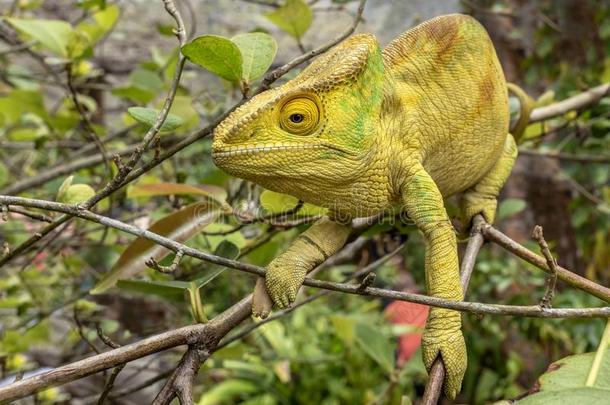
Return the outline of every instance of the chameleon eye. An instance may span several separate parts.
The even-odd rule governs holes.
[[[320,111],[316,102],[311,98],[303,96],[301,96],[289,100],[281,107],[279,120],[281,129],[296,135],[309,135],[315,130],[320,119]]]

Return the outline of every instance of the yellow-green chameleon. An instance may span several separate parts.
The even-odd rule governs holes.
[[[404,210],[423,234],[426,246],[425,265],[427,294],[451,300],[463,300],[455,234],[442,199],[460,193],[462,218],[466,226],[480,212],[488,222],[493,223],[499,192],[510,172],[517,154],[515,141],[510,134],[507,85],[491,41],[483,27],[470,16],[449,15],[434,18],[402,34],[382,50],[374,36],[367,34],[354,35],[319,58],[288,83],[258,95],[233,112],[214,130],[213,159],[218,166],[230,174],[255,182],[271,190],[292,195],[303,201],[328,208],[329,214],[300,235],[287,250],[268,265],[265,283],[257,283],[258,290],[266,288],[273,302],[282,309],[292,304],[307,273],[344,245],[351,231],[351,218],[370,216],[397,207]],[[446,369],[444,392],[453,399],[460,389],[467,362],[460,312],[439,308],[432,308],[422,339],[424,363],[429,369],[437,355],[441,356]],[[254,315],[267,316],[271,305],[256,290],[253,308]]]

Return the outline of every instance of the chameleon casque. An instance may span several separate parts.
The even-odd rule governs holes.
[[[468,227],[476,214],[482,214],[487,222],[493,222],[499,193],[512,168],[517,152],[515,140],[509,132],[509,115],[507,85],[492,43],[484,28],[473,18],[463,15],[446,15],[427,21],[397,37],[382,50],[372,34],[354,35],[317,59],[295,78],[281,86],[257,95],[230,114],[215,130],[212,152],[216,165],[232,175],[252,181],[271,190],[292,195],[303,201],[328,208],[328,216],[318,221],[296,239],[288,249],[269,264],[264,282],[260,280],[256,289],[266,289],[272,301],[281,309],[291,305],[307,273],[343,246],[351,232],[351,218],[370,216],[391,209],[403,209],[422,233],[425,241],[425,272],[427,294],[452,300],[463,300],[455,232],[444,206],[443,199],[459,193],[462,222]],[[453,399],[460,389],[467,362],[465,342],[461,332],[461,316],[458,311],[432,307],[422,338],[423,357],[427,369],[439,354],[446,368],[444,394]],[[255,293],[253,313],[265,317],[270,309],[271,303]]]

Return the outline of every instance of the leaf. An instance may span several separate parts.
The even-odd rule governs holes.
[[[606,403],[610,395],[610,356],[606,353],[603,358],[597,378],[592,387],[585,387],[585,383],[591,367],[595,353],[587,353],[569,356],[551,364],[548,369],[539,379],[540,391],[521,400],[517,404],[530,405],[564,403],[568,404],[575,403],[583,405]]]
[[[242,56],[242,78],[247,82],[251,82],[262,76],[271,65],[275,57],[277,50],[277,43],[270,35],[259,32],[254,33],[240,34],[231,39],[238,47]]]
[[[355,333],[356,341],[363,350],[366,353],[374,360],[378,363],[387,374],[391,374],[394,369],[394,347],[384,335],[378,330],[364,323],[358,323],[355,328]]]
[[[227,195],[225,190],[220,187],[211,185],[203,185],[197,186],[181,183],[173,183],[159,182],[161,183],[135,185],[128,190],[128,198],[145,197],[176,195],[199,195],[208,197],[222,205],[227,203],[225,201]]]
[[[242,56],[240,50],[237,45],[230,40],[221,36],[209,35],[205,35],[197,38],[182,47],[182,52],[190,61],[231,82],[239,82],[242,77]]]
[[[497,214],[498,220],[502,220],[517,214],[525,209],[526,205],[525,201],[521,199],[511,198],[507,198],[500,203]]]
[[[298,198],[285,194],[275,192],[268,190],[264,190],[261,194],[259,199],[262,206],[268,214],[275,214],[290,211],[296,207],[298,203]],[[326,213],[326,209],[311,204],[305,203],[295,215],[298,216],[323,215]]]
[[[268,19],[281,29],[290,35],[296,38],[301,38],[304,33],[309,29],[313,18],[311,8],[302,0],[286,0],[284,5],[271,12],[265,14],[265,17]]]
[[[88,200],[95,195],[94,189],[90,186],[86,184],[75,184],[68,187],[68,188],[62,197],[57,201],[67,204],[78,204]]]
[[[93,23],[86,21],[77,25],[76,29],[79,31],[87,34],[92,44],[97,42],[107,34],[114,26],[120,14],[120,10],[118,6],[114,5],[108,5],[103,9],[93,13]]]
[[[64,181],[59,188],[57,194],[56,200],[63,203],[68,204],[77,204],[85,201],[92,197],[96,193],[91,186],[84,184],[72,184],[74,176],[68,176]]]
[[[157,234],[182,243],[195,235],[216,219],[220,215],[221,211],[217,204],[206,202],[199,202],[190,205],[163,218],[152,225],[148,230]],[[146,268],[145,261],[151,257],[159,261],[169,253],[168,249],[158,245],[147,239],[139,237],[129,245],[112,268],[97,284],[90,293],[95,294],[102,293],[116,284],[117,280],[128,278],[140,272]]]
[[[26,34],[57,55],[64,57],[68,57],[67,49],[67,45],[73,31],[72,25],[64,21],[58,20],[30,19],[12,18],[5,18],[17,30]]]
[[[155,93],[151,91],[135,86],[126,86],[112,89],[111,93],[115,96],[129,100],[135,103],[146,104],[154,99]]]
[[[129,280],[128,280],[117,280],[117,287],[124,290],[150,295],[154,295],[175,301],[184,301],[184,290],[188,289],[191,284],[189,282],[172,280],[162,281]]]
[[[9,175],[9,173],[7,167],[1,161],[0,163],[0,187],[2,187],[7,182]]]
[[[155,109],[142,107],[128,107],[128,113],[137,121],[150,127],[154,125],[160,112],[160,111]],[[164,122],[161,127],[160,132],[166,132],[173,131],[182,125],[183,121],[180,117],[172,114],[168,114]]]
[[[204,393],[200,399],[197,405],[213,405],[225,403],[236,403],[240,401],[232,401],[237,398],[244,398],[244,395],[255,393],[262,389],[259,385],[249,381],[240,379],[228,379],[216,384]]]

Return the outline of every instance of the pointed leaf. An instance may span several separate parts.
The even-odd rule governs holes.
[[[217,204],[206,202],[199,202],[190,205],[161,219],[150,227],[149,231],[153,232],[179,242],[184,242],[199,232],[216,219],[221,212]],[[114,286],[118,280],[128,278],[138,273],[146,268],[145,261],[151,257],[158,261],[167,256],[169,250],[143,238],[138,238],[130,244],[113,267],[93,289],[90,294],[99,294]]]
[[[175,301],[184,301],[184,290],[188,289],[191,284],[189,282],[169,280],[165,281],[126,280],[118,280],[117,287],[124,290],[150,295],[154,295]]]
[[[517,214],[525,209],[526,203],[524,200],[515,198],[507,198],[500,203],[497,214],[498,220],[501,220],[512,216]]]
[[[384,335],[378,330],[364,323],[357,323],[355,330],[356,341],[363,350],[366,353],[382,367],[386,373],[391,374],[394,369],[394,347]]]
[[[128,192],[128,198],[175,195],[200,195],[208,197],[216,201],[220,204],[225,204],[226,195],[226,191],[220,187],[209,185],[203,185],[197,186],[180,183],[172,183],[160,182],[160,183],[136,185],[130,188]]]
[[[195,39],[182,47],[182,52],[190,61],[231,82],[239,82],[242,77],[242,55],[237,45],[230,40],[221,36],[209,35],[205,35]]]
[[[300,38],[310,27],[313,17],[310,7],[302,0],[286,0],[284,5],[269,13],[265,14],[266,19],[267,18],[281,29],[290,35],[296,38]]]
[[[150,108],[140,107],[128,107],[128,113],[137,121],[151,128],[155,123],[159,114],[159,110],[154,109]],[[160,132],[167,132],[172,131],[181,126],[183,122],[181,118],[177,116],[172,114],[168,114],[164,122],[161,127]]]
[[[219,275],[226,270],[226,267],[223,267],[215,265],[211,265],[209,269],[205,269],[205,275],[192,281],[195,284],[196,288],[200,288],[204,286],[209,283]],[[230,242],[225,240],[220,243],[213,254],[230,259],[236,259],[239,254],[239,248],[234,244]]]
[[[242,78],[247,82],[251,82],[262,76],[271,65],[275,57],[277,50],[277,43],[270,35],[259,32],[253,33],[241,34],[230,39],[239,47],[242,57]]]
[[[67,57],[67,45],[73,30],[72,26],[68,23],[64,21],[58,20],[30,19],[11,18],[5,19],[17,30],[26,34],[54,53],[63,57]]]

